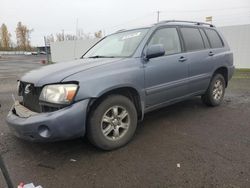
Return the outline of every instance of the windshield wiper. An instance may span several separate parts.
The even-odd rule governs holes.
[[[100,55],[97,55],[88,57],[89,58],[115,58],[115,56],[104,56]]]

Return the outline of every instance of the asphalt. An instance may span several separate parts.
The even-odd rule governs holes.
[[[237,73],[230,83],[227,89],[224,102],[221,106],[213,108],[204,106],[198,97],[146,114],[144,121],[139,124],[134,139],[126,146],[118,150],[107,152],[101,151],[95,148],[85,139],[81,139],[52,143],[33,143],[17,139],[9,130],[5,122],[5,118],[13,102],[11,94],[16,94],[16,81],[19,76],[30,70],[43,66],[39,62],[45,56],[33,57],[27,57],[19,56],[0,59],[0,149],[11,178],[16,186],[20,182],[28,183],[32,182],[36,185],[41,185],[45,188],[94,187],[207,187],[229,188],[250,187],[250,73]],[[0,187],[6,187],[0,172]]]

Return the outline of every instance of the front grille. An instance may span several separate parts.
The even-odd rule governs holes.
[[[33,111],[37,112],[41,112],[41,106],[39,104],[39,97],[41,92],[41,88],[39,87],[35,87],[34,84],[25,82],[20,82],[19,93],[23,98],[23,102],[22,102],[24,106]]]
[[[41,108],[42,112],[53,112],[62,108],[63,107],[58,107],[60,106],[56,107],[45,105],[41,105],[42,110]]]
[[[39,101],[39,97],[42,90],[42,88],[40,87],[35,87],[34,84],[25,82],[20,82],[19,91],[18,90],[19,95],[23,97],[22,105],[24,105],[24,106],[32,111],[37,112],[52,112],[58,110],[62,108],[62,106],[55,106],[51,104],[51,105],[44,103],[41,104]]]

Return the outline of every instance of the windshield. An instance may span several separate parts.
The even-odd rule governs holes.
[[[95,58],[116,57],[128,57],[132,55],[145,35],[148,30],[149,29],[138,29],[134,30],[128,31],[118,33],[108,36],[102,40],[98,43],[83,56],[85,58]]]

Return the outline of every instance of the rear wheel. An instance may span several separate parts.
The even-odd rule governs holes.
[[[115,149],[121,147],[129,142],[132,138],[135,132],[137,125],[137,112],[135,107],[131,100],[124,96],[120,95],[110,95],[102,101],[92,110],[90,114],[89,119],[87,130],[87,135],[90,142],[99,148],[106,150],[110,150]]]
[[[212,79],[209,86],[208,90],[206,92],[202,97],[202,102],[209,106],[216,106],[220,105],[223,100],[225,91],[225,81],[224,77],[220,74],[216,74]]]

